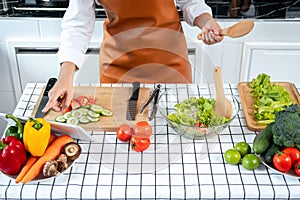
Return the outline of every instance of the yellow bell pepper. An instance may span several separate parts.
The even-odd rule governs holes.
[[[38,118],[34,119],[33,118],[29,118],[25,124],[23,134],[23,141],[25,149],[33,156],[42,156],[44,153],[48,145],[51,133],[51,130],[50,123],[46,121],[42,118]]]

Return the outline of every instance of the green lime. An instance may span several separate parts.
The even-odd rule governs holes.
[[[258,168],[260,161],[258,157],[256,155],[252,154],[248,154],[244,156],[242,160],[242,165],[245,169],[249,170],[253,170],[257,168]]]
[[[251,153],[251,148],[249,144],[245,142],[240,142],[236,144],[234,148],[235,149],[239,151],[241,155],[241,157],[243,157],[247,154]]]
[[[233,149],[229,149],[225,152],[224,157],[225,160],[227,162],[225,163],[232,164],[234,165],[239,163],[241,158],[241,155],[238,150]]]

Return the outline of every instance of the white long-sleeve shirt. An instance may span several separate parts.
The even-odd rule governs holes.
[[[68,61],[74,63],[79,69],[85,61],[84,55],[88,48],[89,43],[94,30],[95,22],[95,6],[98,0],[70,0],[69,5],[63,18],[62,23],[61,42],[58,53],[58,59],[59,63]],[[175,2],[178,7],[182,10],[184,19],[188,24],[193,25],[193,22],[196,17],[204,13],[208,13],[211,14],[211,8],[202,0],[176,0]]]

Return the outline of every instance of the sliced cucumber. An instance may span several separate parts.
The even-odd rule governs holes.
[[[103,107],[99,105],[95,104],[93,104],[92,106],[91,104],[90,110],[96,113],[100,114],[103,109]]]
[[[79,122],[82,124],[86,124],[90,122],[90,121],[87,116],[82,116],[79,118]]]
[[[82,108],[78,109],[82,112],[82,116],[86,116],[89,110],[86,108]]]
[[[81,110],[80,109],[76,110],[78,109],[71,111],[72,117],[74,117],[79,118],[83,115]]]
[[[111,110],[107,109],[102,109],[101,114],[104,116],[112,116],[113,114],[113,112]]]
[[[72,113],[70,112],[68,112],[64,114],[63,116],[67,121],[71,116],[72,118]]]
[[[71,117],[67,119],[67,123],[70,124],[72,124],[77,125],[79,122],[78,118],[74,117]]]
[[[87,119],[91,121],[89,122],[98,122],[100,119],[100,117],[92,117],[89,115],[87,115]]]
[[[65,120],[64,115],[59,115],[61,116],[57,116],[55,120],[56,122],[65,123],[66,122],[66,118]]]
[[[95,112],[91,110],[88,111],[88,116],[95,118],[99,118],[100,116],[100,114]]]

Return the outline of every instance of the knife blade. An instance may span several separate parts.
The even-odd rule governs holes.
[[[127,111],[126,118],[127,120],[131,121],[135,120],[136,113],[137,107],[137,103],[139,95],[140,83],[141,82],[133,82],[132,85],[133,85],[132,94],[129,100],[128,101]]]
[[[43,109],[47,103],[49,99],[48,94],[48,93],[52,88],[56,82],[58,80],[55,78],[50,78],[48,81],[42,97],[36,113],[35,116],[35,118],[41,118],[45,116],[43,115],[47,114],[42,112]]]

